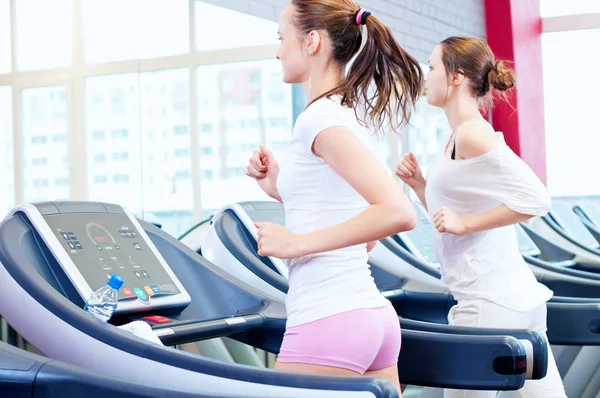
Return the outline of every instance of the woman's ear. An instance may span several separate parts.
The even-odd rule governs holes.
[[[309,55],[315,55],[315,53],[319,50],[321,43],[322,38],[319,32],[315,30],[312,31],[307,34],[306,39],[306,49]]]
[[[460,85],[464,80],[465,76],[464,77],[464,72],[462,69],[458,69],[453,73],[452,84],[456,86]]]

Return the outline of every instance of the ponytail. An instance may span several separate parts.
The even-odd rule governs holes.
[[[296,22],[299,28],[305,32],[322,29],[327,31],[333,45],[333,59],[344,67],[356,54],[356,57],[343,81],[338,86],[316,98],[311,103],[321,98],[338,94],[342,96],[342,104],[354,108],[358,119],[380,130],[386,124],[395,132],[407,124],[418,99],[422,92],[423,80],[423,73],[418,62],[399,45],[389,28],[378,19],[363,9],[359,9],[352,0],[292,0],[292,4],[297,7]],[[357,56],[362,40],[362,25],[366,25],[367,37],[364,46]],[[364,115],[364,120],[359,116],[358,107]]]

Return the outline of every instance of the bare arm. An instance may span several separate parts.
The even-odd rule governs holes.
[[[527,220],[540,213],[546,212],[550,205],[549,197],[546,190],[529,169],[524,164],[512,169],[508,163],[511,158],[502,158],[503,168],[502,181],[499,177],[491,183],[498,185],[497,189],[491,192],[498,201],[506,203],[491,210],[480,213],[460,215],[445,207],[438,210],[433,218],[436,229],[440,232],[446,232],[459,235],[502,227],[519,223]],[[482,128],[474,124],[471,129],[465,129],[457,138],[457,152],[461,158],[466,159],[482,155],[494,149],[501,143],[491,128]],[[512,198],[521,198],[513,201]]]
[[[408,186],[414,191],[422,205],[427,211],[427,205],[425,196],[426,180],[423,175],[415,155],[412,153],[407,153],[402,158],[396,167],[395,174]]]
[[[412,188],[421,203],[427,212],[427,206],[425,194],[426,181],[425,180],[423,186],[419,186],[414,188]]]

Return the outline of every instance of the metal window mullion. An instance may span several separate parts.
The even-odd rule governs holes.
[[[87,200],[87,175],[85,117],[85,105],[83,66],[84,62],[83,49],[83,23],[82,0],[71,0],[72,40],[72,50],[71,78],[67,86],[67,104],[69,147],[68,153],[69,164],[70,198],[74,200]]]
[[[189,124],[190,144],[192,188],[193,199],[192,214],[193,224],[200,222],[202,216],[201,193],[201,178],[199,156],[199,150],[197,130],[197,89],[197,81],[196,66],[193,62],[192,54],[196,53],[195,30],[195,0],[189,0],[189,55],[188,59],[189,79]]]

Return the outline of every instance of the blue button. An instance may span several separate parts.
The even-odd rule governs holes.
[[[161,293],[160,292],[160,288],[159,290],[158,286],[154,285],[151,285],[151,287],[155,294]]]
[[[147,296],[145,292],[141,289],[137,287],[135,289],[134,287],[134,292],[136,295],[140,300],[146,300],[147,298]]]

